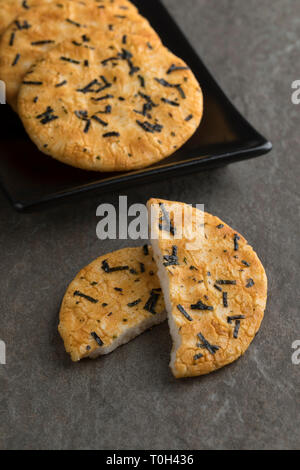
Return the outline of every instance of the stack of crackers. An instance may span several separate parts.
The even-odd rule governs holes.
[[[29,136],[42,152],[62,162],[82,169],[98,171],[121,171],[138,169],[151,165],[172,154],[188,140],[199,126],[203,111],[203,99],[200,86],[189,67],[162,44],[161,40],[145,18],[141,16],[135,6],[126,0],[24,0],[0,0],[0,79],[6,83],[7,101],[19,115]]]

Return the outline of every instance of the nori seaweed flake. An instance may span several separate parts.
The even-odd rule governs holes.
[[[170,219],[169,213],[167,211],[164,204],[162,203],[159,204],[159,205],[162,212],[162,216],[160,219],[159,226],[159,230],[164,231],[162,230],[170,232],[174,237],[176,232],[176,231],[174,226]],[[164,221],[164,225],[163,223]]]
[[[23,0],[22,4],[22,8],[27,9],[28,11],[29,7],[27,4],[27,1],[25,0]]]
[[[189,122],[192,118],[193,120],[193,115],[191,114],[189,115],[185,118],[186,123],[187,122]]]
[[[121,133],[117,132],[112,131],[114,132],[109,132],[102,135],[102,137],[106,138],[111,137],[118,137],[121,135],[119,134]]]
[[[178,257],[177,252],[178,254],[178,248],[177,246],[173,246],[172,249],[172,255],[166,255],[162,258],[166,261],[163,264],[165,267],[173,265],[179,265]]]
[[[94,120],[103,126],[105,127],[108,126],[108,123],[102,120],[102,119],[95,115],[91,116],[92,117],[90,118]]]
[[[250,288],[254,286],[255,283],[253,279],[252,280],[251,278],[247,280],[246,288]]]
[[[234,316],[229,316],[227,317],[227,321],[230,325],[233,321],[241,320],[247,318],[243,315],[236,315]]]
[[[138,75],[138,78],[140,82],[140,86],[143,88],[145,88],[145,80],[143,76],[142,75]]]
[[[32,27],[31,26],[26,20],[25,20],[22,25],[17,19],[15,22],[15,23],[17,27],[18,30],[24,30],[24,29],[26,30]]]
[[[156,81],[161,85],[165,87],[174,88],[176,88],[183,99],[187,98],[180,84],[173,84],[166,81],[165,79],[155,78]]]
[[[194,310],[208,311],[212,311],[215,309],[211,306],[209,306],[205,304],[200,300],[195,304],[193,304],[189,307]]]
[[[182,305],[178,304],[177,307],[177,308],[188,321],[193,321],[193,319],[186,311]]]
[[[250,265],[247,261],[243,260],[242,259],[242,264],[247,267],[250,267]]]
[[[166,98],[161,98],[161,101],[172,106],[178,107],[179,106],[181,105],[178,102],[170,100]]]
[[[223,292],[223,296],[222,294],[223,300],[223,305],[226,309],[228,306],[228,294],[227,292]]]
[[[98,300],[77,290],[76,290],[73,295],[76,296],[83,298],[87,300],[92,303],[98,303]]]
[[[235,326],[233,336],[236,340],[238,337],[240,326],[241,323],[240,320],[236,320],[235,322]]]
[[[31,45],[36,46],[44,45],[48,44],[52,44],[56,42],[53,40],[40,40],[42,41],[37,41],[31,42]]]
[[[190,69],[186,66],[177,66],[174,64],[172,64],[169,69],[168,69],[166,73],[168,74],[172,74],[170,73],[177,71],[189,70]]]
[[[114,290],[116,290],[118,292],[123,292],[123,289],[118,287],[115,287]]]
[[[78,64],[76,65],[80,64],[80,61],[67,57],[63,56],[62,57],[61,55],[60,60],[68,62],[74,64]]]
[[[98,98],[92,97],[91,96],[91,100],[97,102],[108,99],[113,98],[114,98],[114,96],[110,94],[108,94],[106,95]]]
[[[13,46],[15,37],[15,33],[14,30],[11,34],[9,42],[9,46]]]
[[[146,303],[144,307],[144,310],[148,311],[153,314],[156,314],[155,307],[158,301],[160,294],[157,289],[153,289],[150,294],[150,296]]]
[[[55,87],[58,88],[64,86],[66,83],[67,85],[67,80],[63,80],[63,81],[56,84]]]
[[[199,353],[195,355],[194,356],[194,361],[196,361],[202,358],[203,356],[204,358],[203,354]]]
[[[140,297],[139,299],[136,300],[132,302],[127,304],[128,307],[133,307],[138,305],[141,301]]]
[[[239,246],[238,241],[240,240],[240,236],[237,234],[235,234],[234,237],[234,251],[238,251],[239,250]]]
[[[58,116],[54,115],[54,110],[49,106],[48,105],[45,112],[40,114],[36,116],[36,119],[40,120],[40,123],[44,125],[47,124],[52,121],[58,119]]]
[[[236,283],[236,280],[217,280],[216,283],[220,285],[236,285],[237,281]]]
[[[142,122],[138,120],[135,122],[145,131],[149,133],[154,133],[156,132],[160,133],[162,131],[163,127],[162,125],[156,124],[151,124],[150,122],[146,121]]]
[[[32,81],[24,80],[22,83],[22,84],[34,86],[39,86],[43,85],[43,82],[41,81]]]
[[[145,272],[145,267],[144,263],[140,262],[140,272],[143,273]]]
[[[109,273],[120,271],[122,271],[129,270],[129,266],[124,266],[110,267],[106,259],[102,263],[102,268],[104,272]]]
[[[84,94],[89,93],[98,93],[112,86],[106,79],[102,74],[100,77],[102,81],[102,83],[97,80],[99,79],[95,79],[88,83],[87,85],[80,89],[75,90]]]
[[[91,336],[92,336],[99,346],[103,346],[104,343],[103,342],[100,337],[95,333],[97,332],[91,332]]]
[[[224,228],[224,224],[219,224],[217,227],[217,229],[220,229]]]
[[[143,246],[143,252],[145,256],[149,255],[149,249],[147,244]]]
[[[211,345],[202,334],[201,332],[197,335],[200,340],[201,340],[202,344],[200,346],[203,348],[207,349],[210,353],[214,355],[220,348],[220,347],[215,345]]]
[[[18,62],[21,56],[19,53],[17,53],[11,65],[11,66],[15,66]]]
[[[81,27],[81,24],[72,20],[68,18],[67,17],[66,22],[69,22],[67,23],[71,24],[77,27]]]

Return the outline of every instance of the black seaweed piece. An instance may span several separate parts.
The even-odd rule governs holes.
[[[63,80],[62,82],[56,84],[55,87],[58,88],[66,84],[67,84],[67,80]]]
[[[91,116],[92,117],[90,118],[94,120],[103,126],[105,127],[108,126],[108,123],[102,120],[102,119],[95,115]]]
[[[141,302],[141,299],[140,298],[132,302],[127,304],[128,307],[133,307],[137,305]]]
[[[180,84],[172,84],[168,82],[164,79],[155,78],[156,81],[160,84],[165,87],[174,88],[176,88],[179,92],[182,98],[185,99],[186,97],[184,92]]]
[[[240,236],[236,234],[234,236],[234,251],[238,251],[239,250],[239,246],[238,241],[240,240]]]
[[[28,29],[31,28],[31,25],[25,20],[22,25],[17,19],[15,22],[15,23],[17,27],[18,30]]]
[[[167,211],[163,203],[160,203],[159,205],[163,215],[160,220],[161,220],[159,224],[159,228],[162,232],[162,230],[170,232],[173,236],[175,236],[176,231],[174,226],[170,219],[169,213]],[[165,222],[165,224],[161,223],[164,222]]]
[[[163,127],[162,125],[156,124],[152,124],[147,121],[142,122],[138,120],[137,119],[137,124],[145,131],[149,133],[153,133],[157,132],[159,133],[162,131]]]
[[[110,267],[106,259],[102,263],[102,268],[106,273],[110,273],[114,272],[121,271],[129,270],[129,266],[124,266]]]
[[[64,56],[62,56],[61,55],[60,60],[68,62],[74,64],[78,64],[76,65],[80,64],[80,61],[78,61],[74,59],[69,58]]]
[[[217,280],[216,283],[220,285],[236,285],[236,280]]]
[[[247,261],[243,260],[242,259],[242,264],[247,267],[250,267],[250,265]]]
[[[94,332],[91,332],[91,336],[92,336],[99,346],[103,346],[104,343],[103,342],[99,336]]]
[[[190,121],[193,117],[193,115],[191,114],[189,115],[185,118],[186,123],[187,122]]]
[[[156,314],[155,307],[159,298],[160,294],[157,290],[153,289],[151,292],[150,296],[146,303],[144,307],[144,310],[146,310],[153,314]]]
[[[140,272],[143,273],[145,272],[145,267],[144,263],[140,262]]]
[[[102,135],[104,138],[111,137],[119,137],[120,135],[120,133],[118,132],[109,132],[107,133],[106,133]]]
[[[15,37],[15,33],[14,30],[11,34],[9,44],[9,46],[13,46]]]
[[[145,256],[149,255],[149,249],[147,244],[146,243],[143,247],[143,251]]]
[[[186,311],[182,305],[178,304],[177,307],[177,308],[183,315],[188,321],[193,321],[193,319]]]
[[[143,76],[139,75],[138,74],[138,78],[140,82],[141,87],[144,88],[145,88],[145,80]]]
[[[196,361],[205,356],[202,355],[204,354],[199,353],[194,356],[194,360]]]
[[[236,340],[238,337],[239,331],[241,322],[239,321],[241,320],[236,320],[235,325],[233,336]]]
[[[49,106],[48,106],[45,112],[36,116],[36,119],[40,120],[41,124],[45,125],[46,124],[56,119],[58,119],[58,116],[54,115],[54,110]]]
[[[163,258],[165,261],[163,264],[164,266],[179,265],[177,253],[178,253],[178,248],[177,246],[173,246],[172,249],[172,255],[164,255]]]
[[[35,46],[44,45],[54,43],[56,42],[53,40],[40,40],[42,41],[37,41],[31,42],[31,45]]]
[[[116,287],[113,289],[119,292],[122,292],[124,290],[122,288]]]
[[[220,348],[220,347],[215,345],[211,345],[205,338],[202,334],[203,333],[198,333],[197,337],[201,340],[202,344],[201,347],[205,348],[206,349],[212,354],[214,355]]]
[[[83,298],[87,300],[92,303],[98,303],[98,300],[77,290],[78,291],[75,291],[73,295],[76,296]]]
[[[112,61],[118,61],[120,58],[116,56],[112,57],[110,57],[102,61],[101,64],[105,66],[108,63]]]
[[[107,94],[107,95],[97,98],[92,97],[91,100],[97,102],[107,99],[112,98],[114,98],[114,96],[110,94]]]
[[[229,316],[227,317],[227,321],[230,325],[232,322],[233,321],[244,319],[247,318],[243,315],[236,315],[234,316]]]
[[[102,91],[107,88],[111,87],[111,82],[110,84],[102,74],[101,77],[100,77],[103,83],[102,85],[97,79],[95,79],[93,80],[84,87],[80,89],[75,90],[78,92],[80,92],[85,94],[88,93],[98,93]],[[99,88],[94,88],[92,87],[96,86]]]
[[[228,294],[227,292],[223,292],[223,305],[226,309],[228,306]]]
[[[77,27],[81,27],[81,24],[78,23],[68,18],[67,17],[66,22],[67,22]]]
[[[18,62],[21,56],[19,53],[17,53],[11,65],[11,66],[15,66]]]
[[[161,98],[161,101],[172,106],[177,106],[177,107],[181,105],[178,102],[170,100],[165,98]]]
[[[191,309],[196,310],[206,311],[210,311],[214,310],[214,308],[205,304],[200,300],[195,304],[192,304],[190,307]]]
[[[43,85],[43,82],[39,81],[27,81],[25,80],[21,83],[23,84],[35,86],[38,86]]]
[[[247,280],[246,288],[252,288],[250,287],[254,286],[255,283],[253,279],[251,279],[251,278]]]
[[[224,224],[219,224],[217,227],[217,229],[220,229],[224,228]]]
[[[185,66],[177,66],[174,64],[172,64],[166,73],[169,74],[170,74],[175,71],[189,70],[189,68]]]

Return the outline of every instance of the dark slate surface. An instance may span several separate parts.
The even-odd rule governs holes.
[[[196,0],[190,1],[164,0],[213,73],[242,113],[275,144],[271,155],[217,170],[130,189],[126,192],[130,203],[144,202],[151,196],[204,204],[207,210],[219,216],[247,237],[262,259],[269,277],[269,298],[265,319],[259,334],[244,357],[232,365],[210,376],[182,381],[173,379],[168,367],[171,343],[166,325],[154,329],[103,359],[72,364],[65,352],[57,332],[58,310],[66,286],[80,268],[99,255],[124,246],[126,241],[102,242],[96,238],[96,206],[102,202],[118,202],[117,195],[89,196],[80,201],[70,201],[37,213],[20,215],[14,211],[0,194],[1,228],[0,313],[0,338],[7,343],[7,366],[0,366],[0,448],[7,449],[196,449],[299,448],[299,367],[291,363],[291,343],[300,337],[299,302],[299,180],[300,108],[291,104],[291,82],[299,77],[299,29],[300,3],[296,0]]]

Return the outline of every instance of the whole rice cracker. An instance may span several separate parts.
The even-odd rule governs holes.
[[[84,42],[65,41],[47,53],[24,79],[19,95],[18,110],[26,130],[40,150],[58,160],[79,168],[96,171],[124,171],[143,168],[159,161],[168,156],[185,143],[198,128],[203,112],[202,92],[198,83],[192,72],[183,61],[174,55],[157,40],[150,43],[148,37],[131,34],[119,35],[113,32],[99,33],[94,32],[87,48]]]
[[[101,355],[110,353],[119,346],[126,343],[147,329],[164,321],[166,317],[164,302],[156,272],[156,266],[153,260],[151,247],[127,248],[102,256],[80,271],[68,287],[62,303],[59,318],[59,332],[64,342],[66,351],[70,354],[73,361],[78,361],[86,357],[95,358]]]
[[[37,5],[47,3],[55,3],[55,0],[0,0],[0,37],[5,30],[15,19],[19,15]],[[126,0],[84,0],[87,2],[93,2],[97,8],[104,8],[114,6],[118,9],[120,13],[129,12],[137,12],[136,7],[130,2]]]
[[[148,207],[153,217],[151,225],[152,246],[167,310],[170,330],[173,341],[170,366],[175,378],[196,376],[209,373],[238,359],[247,349],[259,329],[263,317],[267,299],[267,278],[263,267],[257,255],[248,244],[244,237],[235,231],[217,217],[180,203],[154,199],[148,201]],[[183,224],[183,233],[180,232],[181,216],[177,215],[185,208],[187,212]],[[199,245],[191,244],[192,235],[197,233]]]
[[[93,0],[80,1],[60,0],[62,1],[37,5],[19,15],[3,34],[0,41],[0,79],[6,83],[6,94],[7,102],[17,111],[17,96],[24,77],[31,67],[40,57],[44,53],[64,40],[74,37],[79,41],[88,38],[91,29],[95,28],[99,31],[112,31],[122,33],[138,33],[145,36],[149,40],[159,40],[157,35],[146,19],[134,11],[120,10],[120,5],[106,2],[105,8],[99,8],[99,4]]]

